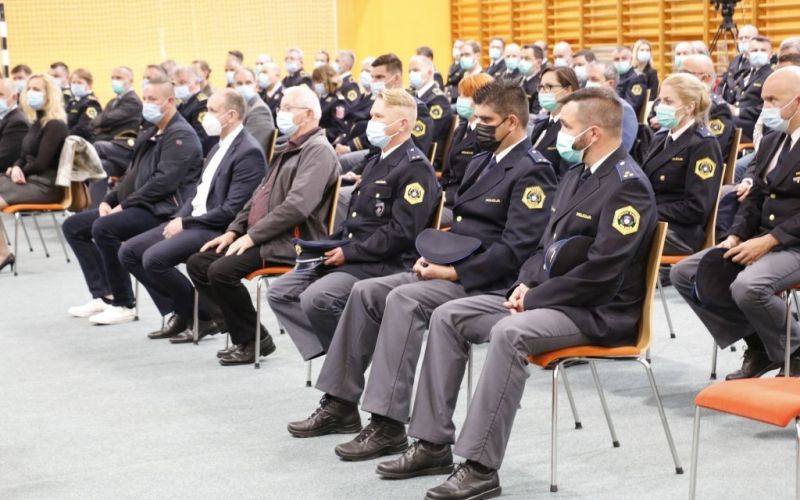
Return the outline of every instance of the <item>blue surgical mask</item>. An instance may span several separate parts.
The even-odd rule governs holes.
[[[769,58],[767,53],[761,52],[754,52],[749,55],[749,61],[751,65],[755,68],[759,68],[765,66],[769,63]]]
[[[25,79],[18,79],[20,80],[15,80],[15,85],[17,92],[17,93],[21,94],[24,90],[25,89],[26,81]]]
[[[268,88],[270,84],[270,80],[269,76],[265,73],[259,73],[258,76],[258,84],[261,89],[266,89]]]
[[[161,111],[160,105],[155,103],[143,103],[143,109],[142,114],[145,120],[153,124],[156,124],[160,122],[164,115]]]
[[[121,95],[125,90],[124,82],[121,80],[116,79],[112,79],[111,84],[112,91],[117,95]]]
[[[737,46],[738,50],[740,53],[744,53],[748,51],[749,47],[749,42],[743,42],[738,42]]]
[[[506,58],[505,61],[507,69],[513,71],[518,69],[520,61],[518,58],[514,57],[512,58]]]
[[[293,74],[299,70],[299,65],[297,62],[291,61],[287,61],[284,66],[286,71],[290,74]]]
[[[468,71],[472,69],[474,67],[475,63],[475,58],[470,56],[462,56],[460,59],[460,65],[463,70]]]
[[[263,64],[259,63],[258,62],[255,66],[255,71],[257,74],[261,72],[263,68]]]
[[[39,91],[33,90],[28,90],[27,95],[27,103],[29,107],[36,111],[41,110],[44,106],[45,100],[44,93]]]
[[[578,81],[582,83],[587,81],[588,78],[586,66],[576,66],[573,68],[578,79]]]
[[[6,98],[0,98],[0,118],[5,116],[8,112],[10,108],[9,107]]]
[[[187,85],[181,85],[175,87],[175,96],[179,99],[183,101],[187,101],[192,95],[190,90]]]
[[[384,90],[385,86],[385,82],[381,81],[375,81],[373,80],[371,84],[371,88],[372,94],[376,96],[380,94],[380,92]]]
[[[800,106],[792,116],[787,119],[782,118],[781,113],[785,108],[791,105],[795,101],[793,99],[782,107],[769,107],[771,108],[763,107],[761,114],[761,119],[766,127],[782,133],[788,129],[790,121],[793,119],[800,109]]]
[[[679,69],[681,66],[685,57],[686,56],[680,55],[676,55],[674,58],[674,69]]]
[[[626,73],[631,69],[631,65],[630,61],[617,61],[619,62],[614,62],[614,66],[617,71],[620,75],[622,75]]]
[[[241,85],[236,87],[236,91],[248,102],[257,95],[257,93],[253,85]]]
[[[558,107],[558,103],[557,99],[553,93],[539,93],[538,98],[540,105],[546,110],[552,112]]]
[[[680,123],[680,120],[677,116],[677,112],[679,108],[664,104],[659,104],[656,108],[656,119],[660,126],[667,129],[672,129]]]
[[[489,51],[489,56],[491,59],[496,61],[502,57],[502,50],[498,48],[490,48]]]
[[[143,91],[144,91],[149,84],[150,83],[149,79],[145,78],[144,78],[141,83],[142,92]]]
[[[337,62],[333,62],[331,65],[331,66],[338,75],[341,71],[341,68],[339,64]]]
[[[298,130],[299,126],[293,122],[294,117],[293,113],[286,111],[278,111],[276,118],[276,125],[280,131],[284,136],[291,137]]]
[[[88,91],[85,85],[76,83],[70,85],[70,89],[73,96],[79,99],[88,95]]]
[[[371,73],[368,71],[362,71],[360,74],[359,79],[361,86],[365,88],[365,89],[369,89],[371,88],[372,80]]]
[[[411,71],[409,74],[409,80],[411,87],[417,90],[421,88],[425,83],[421,72],[417,71]]]
[[[651,58],[651,53],[649,52],[643,52],[641,51],[637,53],[637,58],[640,63],[645,64],[649,62]]]
[[[327,93],[324,83],[314,83],[314,90],[317,95],[321,97],[325,96]]]
[[[530,74],[532,70],[533,64],[531,61],[524,60],[520,60],[517,67],[518,71],[523,75],[527,75],[526,76]]]
[[[456,103],[456,110],[459,116],[465,120],[469,120],[473,116],[474,112],[474,108],[470,99],[469,98],[459,97]]]
[[[580,150],[574,149],[574,144],[578,137],[582,135],[592,127],[589,127],[577,135],[573,136],[562,130],[560,130],[557,137],[556,146],[557,150],[560,155],[567,163],[574,164],[582,161],[585,152],[591,145],[591,144]]]
[[[559,57],[554,60],[554,66],[557,67],[565,67],[569,66],[569,62],[567,58]]]
[[[225,74],[227,84],[232,85],[234,82],[235,72],[233,71],[226,71]]]
[[[366,129],[367,140],[374,146],[383,149],[390,143],[392,137],[398,133],[399,131],[391,135],[386,135],[385,130],[391,124],[387,124],[371,119],[368,123]]]

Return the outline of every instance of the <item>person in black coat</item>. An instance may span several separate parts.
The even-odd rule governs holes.
[[[620,76],[617,86],[617,92],[620,97],[624,99],[631,105],[638,116],[642,108],[645,104],[647,86],[644,75],[637,73],[633,66],[631,50],[627,47],[619,47],[613,51],[613,62]]]
[[[750,65],[750,70],[742,73],[738,81],[734,102],[731,106],[731,110],[735,118],[736,126],[742,129],[742,141],[752,143],[755,124],[759,117],[763,106],[762,91],[763,84],[767,78],[773,71],[769,61],[772,55],[771,41],[766,37],[755,37],[750,41],[748,54]]]
[[[748,56],[749,43],[754,37],[759,36],[759,31],[754,25],[746,25],[739,28],[737,35],[737,54],[730,63],[727,69],[721,78],[716,90],[718,94],[727,102],[731,104],[735,103],[735,97],[738,90],[737,83],[740,79],[742,75],[750,70],[750,66]]]
[[[520,83],[528,98],[529,104],[529,111],[531,115],[538,115],[541,111],[541,106],[538,99],[538,89],[540,82],[542,67],[544,60],[544,54],[541,48],[533,44],[529,44],[522,47],[521,56],[518,69],[521,78]]]
[[[658,71],[653,67],[652,60],[652,47],[649,41],[641,39],[635,42],[632,50],[633,64],[636,72],[643,76],[645,80],[646,89],[650,90],[650,101],[654,101],[658,97],[659,84]]]
[[[8,80],[0,79],[0,172],[4,172],[20,158],[20,151],[23,139],[27,133],[30,126],[28,120],[19,104],[19,94],[14,83]]]
[[[261,71],[257,76],[258,86],[262,100],[266,103],[272,112],[273,116],[273,121],[277,119],[277,115],[281,101],[283,97],[283,88],[279,74],[279,68],[277,64],[273,63],[265,63],[262,67]]]
[[[192,335],[187,330],[192,320],[193,306],[193,288],[190,281],[175,267],[199,251],[205,243],[222,234],[251,196],[266,172],[267,163],[260,146],[253,136],[243,128],[242,123],[246,108],[245,100],[233,89],[224,89],[208,98],[204,126],[209,136],[220,138],[208,156],[200,183],[192,196],[184,200],[183,204],[172,219],[126,241],[119,250],[119,259],[123,266],[145,286],[163,317],[174,313],[162,329],[151,333],[149,337],[154,339],[176,337],[170,341],[174,343],[192,342]],[[200,317],[198,328],[200,337],[219,330],[210,317]]]
[[[102,106],[92,91],[93,79],[92,74],[87,70],[80,68],[74,71],[70,76],[70,89],[72,97],[66,106],[67,120],[70,135],[80,136],[90,142],[94,141],[92,122],[102,111]]]
[[[118,252],[122,242],[161,224],[171,217],[190,196],[199,178],[202,165],[202,147],[195,131],[178,112],[172,83],[165,80],[151,80],[144,90],[143,118],[154,125],[141,133],[134,144],[132,166],[97,209],[86,210],[70,217],[63,223],[63,231],[78,260],[93,298],[88,304],[70,308],[69,314],[79,317],[89,317],[90,322],[97,324],[116,324],[135,320],[134,298],[129,277],[119,261]]]
[[[716,75],[712,61],[709,56],[698,54],[685,57],[682,66],[682,72],[691,74],[701,80],[707,87],[711,93],[711,105],[709,109],[709,114],[707,127],[716,137],[720,147],[723,160],[727,160],[730,152],[732,136],[736,125],[728,103],[720,96],[712,92],[716,79]]]
[[[453,112],[449,100],[433,79],[434,69],[432,60],[422,55],[416,55],[411,58],[409,69],[409,78],[414,95],[425,104],[428,109],[433,125],[432,137],[437,146],[435,158],[430,158],[431,162],[437,170],[441,169],[442,160],[448,134],[452,125]]]
[[[461,48],[464,43],[463,39],[456,39],[453,44],[452,54],[453,56],[453,63],[449,66],[447,78],[445,84],[445,92],[452,104],[456,102],[458,95],[458,84],[464,76],[465,72],[460,63],[461,52]]]
[[[207,113],[207,104],[209,96],[202,89],[202,78],[193,65],[175,67],[172,73],[172,80],[175,86],[175,94],[179,102],[178,111],[196,132],[202,144],[204,158],[208,155],[212,147],[218,143],[218,137],[208,135],[203,126],[203,120]]]
[[[324,129],[329,143],[338,143],[346,134],[346,125],[345,120],[347,103],[340,91],[341,84],[335,69],[328,65],[316,67],[312,73],[312,87],[320,101],[321,115],[319,126]]]
[[[299,85],[306,85],[310,87],[312,84],[310,75],[303,70],[303,54],[301,50],[297,48],[291,48],[287,50],[284,60],[284,67],[287,73],[282,82],[283,88],[288,88]]]
[[[494,37],[490,39],[488,54],[489,53],[490,64],[486,71],[490,76],[497,78],[507,71],[505,60],[503,57],[505,49],[505,43],[502,37]]]
[[[558,134],[561,129],[560,118],[561,106],[560,101],[580,88],[574,69],[567,67],[548,67],[543,70],[540,79],[538,99],[542,107],[549,115],[540,116],[534,123],[531,137],[533,147],[547,158],[553,165],[559,179],[563,178],[572,164],[560,156],[557,150],[556,145]]]

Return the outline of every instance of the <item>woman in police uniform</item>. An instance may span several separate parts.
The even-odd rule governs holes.
[[[102,107],[92,90],[93,78],[91,73],[87,69],[79,68],[74,71],[70,77],[70,86],[72,98],[67,104],[66,110],[67,114],[67,122],[70,135],[76,135],[93,142],[92,121],[102,111]]]
[[[706,126],[711,100],[707,86],[691,74],[674,74],[663,81],[659,94],[660,102],[656,109],[656,118],[661,128],[655,135],[642,166],[655,191],[659,219],[670,224],[664,251],[664,255],[686,255],[694,253],[701,249],[706,236],[705,231],[707,223],[715,207],[724,166],[720,148],[715,136]]]
[[[346,129],[344,120],[345,114],[345,102],[339,91],[341,83],[335,70],[330,65],[323,65],[315,68],[312,74],[313,89],[320,98],[321,114],[319,126],[325,130],[327,139],[332,143],[338,138],[345,134]]]
[[[561,125],[558,117],[561,110],[561,106],[558,101],[579,89],[580,85],[574,69],[567,67],[549,67],[542,72],[538,89],[538,96],[541,107],[549,113],[537,119],[533,126],[532,139],[533,147],[543,155],[551,162],[559,180],[563,177],[572,165],[561,158],[556,148],[556,141]]]

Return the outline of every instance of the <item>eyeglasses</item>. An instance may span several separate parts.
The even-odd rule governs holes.
[[[279,111],[287,112],[291,112],[293,110],[308,110],[311,108],[305,107],[294,106],[288,105],[282,105],[279,107]]]
[[[548,93],[558,88],[563,88],[565,87],[561,85],[557,85],[543,84],[545,85],[540,85],[536,88],[539,92],[543,92],[543,91]]]
[[[699,79],[701,79],[708,74],[706,73],[702,73],[694,72],[687,70],[681,70],[680,73],[693,75]]]

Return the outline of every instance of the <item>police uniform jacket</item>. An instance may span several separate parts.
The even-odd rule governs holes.
[[[458,89],[458,85],[464,76],[465,72],[461,67],[460,62],[455,62],[449,67],[446,85],[446,92],[448,93],[451,103],[455,103],[459,94]]]
[[[720,146],[723,161],[727,160],[730,151],[733,132],[736,127],[731,111],[728,104],[723,98],[716,94],[712,94],[712,102],[709,113],[709,123],[707,128],[715,135]]]
[[[329,94],[320,98],[321,116],[319,126],[325,129],[326,135],[329,142],[334,143],[346,133],[345,113],[346,105],[345,100],[341,94],[338,93],[334,94]]]
[[[302,69],[293,74],[289,74],[283,78],[282,83],[283,87],[288,88],[304,84],[311,88],[312,86],[312,81],[310,75]]]
[[[629,103],[636,112],[638,117],[642,107],[645,103],[647,84],[644,76],[636,72],[632,67],[629,71],[621,75],[616,88],[618,95]]]
[[[133,148],[133,159],[130,167],[115,189],[107,194],[104,201],[113,207],[119,204],[124,208],[140,207],[148,210],[156,216],[172,216],[190,195],[199,180],[202,167],[202,148],[196,133],[179,112],[175,114],[161,134],[156,134],[157,127],[151,127],[140,134]]]
[[[7,168],[15,163],[20,157],[22,143],[29,129],[30,125],[27,118],[19,106],[7,112],[0,122],[0,169]]]
[[[440,189],[433,169],[426,157],[412,141],[408,140],[382,160],[379,154],[368,159],[360,182],[354,190],[348,209],[347,217],[334,238],[351,240],[349,244],[342,247],[346,263],[332,270],[346,272],[361,279],[386,275],[410,269],[418,257],[415,248],[415,239],[420,232],[430,226],[440,199]]]
[[[669,222],[669,229],[675,232],[681,240],[696,250],[700,250],[704,241],[706,224],[716,204],[724,164],[716,137],[705,127],[693,124],[668,146],[666,146],[668,130],[660,130],[656,133],[643,163],[642,168],[649,179],[655,193],[659,220]]]
[[[650,101],[653,101],[657,98],[659,89],[659,80],[657,71],[649,61],[645,66],[641,74],[645,78],[646,89],[650,90]]]
[[[220,141],[218,136],[209,137],[202,125],[203,120],[207,111],[207,105],[208,95],[201,91],[194,94],[188,99],[178,106],[178,111],[196,132],[201,142],[204,157],[208,155],[212,147]]]
[[[71,89],[69,86],[61,89],[62,93],[63,102],[65,110],[66,110],[70,102],[72,101],[74,97],[71,91]]]
[[[734,105],[739,109],[739,115],[735,118],[736,126],[742,128],[742,134],[744,139],[749,142],[753,139],[754,126],[762,110],[763,102],[761,95],[763,83],[773,71],[770,65],[766,65],[756,70],[752,69],[742,74],[738,83],[738,89],[736,93]]]
[[[493,63],[487,68],[486,73],[495,78],[497,78],[507,70],[504,58],[500,58],[499,60]]]
[[[433,137],[434,125],[428,109],[424,102],[412,94],[417,104],[417,119],[412,129],[412,139],[419,150],[427,157],[433,141]],[[370,97],[370,101],[366,119],[357,123],[351,127],[350,132],[346,140],[346,144],[354,151],[371,147],[366,135],[366,127],[369,120],[369,112],[374,102],[374,98]]]
[[[260,94],[260,96],[265,103],[267,104],[271,111],[273,116],[273,120],[277,120],[277,115],[283,95],[283,85],[279,82],[273,94],[270,97],[268,90],[263,90]]]
[[[583,334],[594,338],[599,345],[620,345],[634,343],[646,292],[645,275],[652,237],[657,221],[653,191],[644,174],[621,146],[609,157],[578,187],[579,179],[584,167],[582,163],[571,169],[559,185],[551,210],[552,214],[537,253],[526,261],[518,280],[531,288],[524,296],[524,309],[550,308],[564,312],[580,329]],[[545,250],[551,243],[577,235],[585,235],[594,238],[586,261],[578,263],[569,272],[550,279],[543,267]]]
[[[348,109],[352,106],[357,104],[361,96],[361,92],[358,83],[353,80],[352,75],[348,74],[342,77],[342,84],[339,92],[343,97],[345,104]]]
[[[558,134],[561,128],[560,120],[551,120],[549,116],[545,116],[536,120],[532,133],[532,144],[535,149],[544,155],[553,166],[559,180],[565,176],[571,165],[564,160],[557,151],[556,144]]]
[[[533,75],[523,76],[521,80],[521,85],[528,99],[529,105],[529,112],[534,115],[541,113],[541,106],[538,100],[538,88],[540,81],[540,73]]]
[[[453,137],[447,157],[442,168],[442,175],[440,179],[440,183],[446,194],[445,206],[452,208],[456,194],[473,157],[478,151],[478,147],[476,143],[476,129],[470,127],[468,121],[462,120],[457,127]]]
[[[118,142],[129,149],[133,148],[142,120],[142,110],[143,106],[141,100],[133,90],[129,90],[117,97],[110,100],[102,112],[92,120],[95,141],[113,141]]]
[[[737,83],[742,75],[750,70],[749,60],[744,53],[740,53],[732,60],[726,72],[722,75],[717,92],[726,102],[732,104],[736,101]]]
[[[366,140],[365,132],[367,124],[370,118],[370,113],[374,100],[373,95],[369,92],[361,94],[357,101],[346,109],[345,123],[347,128],[347,134],[338,142],[347,146],[353,151],[361,150],[370,146]]]
[[[70,135],[80,136],[90,142],[93,142],[92,125],[92,121],[99,115],[102,110],[102,106],[93,93],[91,93],[81,98],[74,98],[68,103],[66,108],[67,118],[67,123]]]
[[[435,164],[440,164],[452,122],[453,112],[449,101],[443,92],[434,84],[424,92],[420,98],[426,105],[433,124],[433,141],[438,144],[436,158],[431,161]]]
[[[778,240],[783,248],[800,245],[800,147],[796,144],[792,147],[787,161],[778,163],[764,180],[764,176],[772,158],[780,153],[787,135],[782,133],[773,133],[763,138],[754,161],[757,166],[753,187],[738,210],[729,234],[734,234],[745,240],[766,234],[770,234]]]
[[[536,250],[548,220],[557,182],[555,174],[549,162],[524,139],[490,169],[486,170],[495,155],[485,152],[475,156],[469,166],[467,174],[458,191],[453,208],[453,221],[451,232],[480,239],[482,243],[475,255],[454,264],[460,282],[468,293],[488,292],[505,289],[513,283],[523,262]]]

